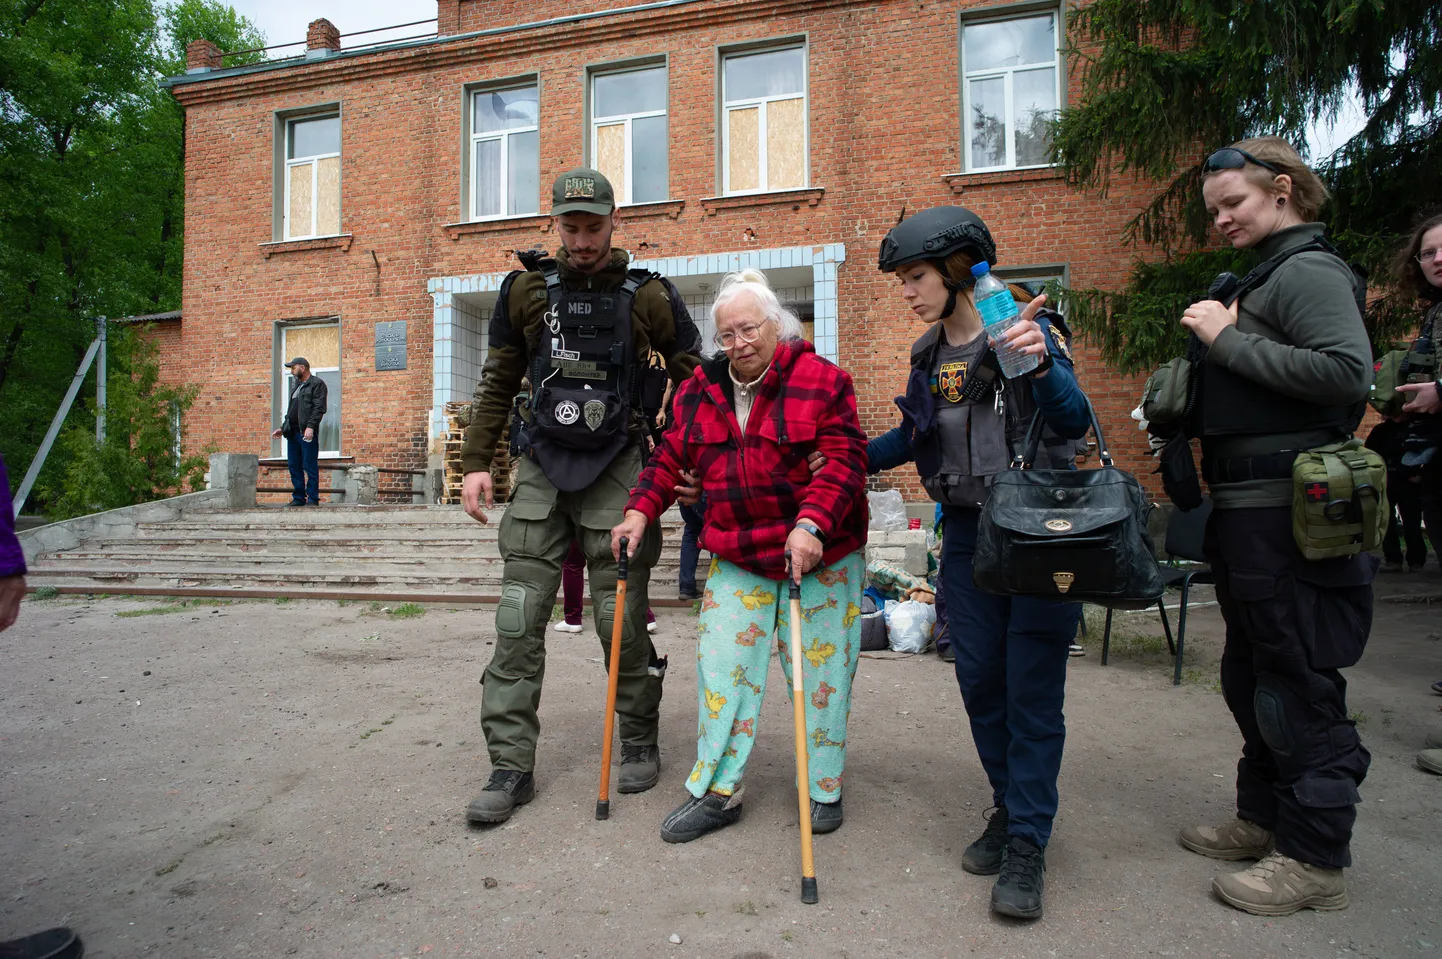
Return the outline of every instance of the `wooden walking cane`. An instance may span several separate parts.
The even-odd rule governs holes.
[[[785,554],[790,603],[790,648],[797,773],[798,804],[800,820],[802,881],[801,885],[801,902],[815,905],[819,900],[813,855],[813,843],[809,796],[809,775],[804,697],[802,679],[802,652],[800,586],[793,576],[791,551],[787,550]]]
[[[622,637],[625,615],[628,569],[628,541],[626,537],[620,537],[614,620],[609,659],[608,682],[605,711],[601,774],[595,816],[597,820],[609,819],[609,785],[614,721],[619,679]]]

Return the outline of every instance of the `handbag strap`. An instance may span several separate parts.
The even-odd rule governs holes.
[[[1013,447],[1011,468],[1029,469],[1033,468],[1039,451],[1044,425],[1040,408],[1038,409],[1029,424],[1021,448]],[[1114,465],[1104,438],[1102,430],[1094,407],[1088,398],[1084,397],[1090,420],[1090,429],[1095,434],[1101,465],[1109,468]]]

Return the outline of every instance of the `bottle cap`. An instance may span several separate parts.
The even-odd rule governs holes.
[[[980,278],[990,272],[990,266],[987,262],[983,261],[976,264],[971,267],[971,273],[974,278]]]

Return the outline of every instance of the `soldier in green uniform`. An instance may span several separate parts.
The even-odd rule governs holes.
[[[617,222],[613,188],[599,172],[581,167],[555,180],[551,215],[563,248],[531,269],[512,273],[503,284],[489,328],[489,347],[463,448],[465,512],[484,524],[483,507],[493,507],[492,456],[525,376],[531,389],[516,400],[515,430],[520,456],[511,499],[498,532],[504,566],[495,653],[483,677],[481,720],[492,766],[491,779],[466,810],[470,822],[499,823],[535,796],[533,776],[545,658],[544,635],[560,580],[562,563],[573,540],[579,540],[587,561],[595,626],[607,659],[616,598],[617,567],[610,548],[610,529],[620,522],[629,493],[643,466],[649,432],[660,410],[667,375],[679,386],[699,362],[699,334],[674,287],[657,273],[629,268],[629,254],[610,245]],[[657,657],[645,627],[649,573],[660,552],[660,531],[652,527],[630,561],[617,702],[622,754],[618,791],[641,792],[657,783],[660,769],[657,729],[665,661]]]

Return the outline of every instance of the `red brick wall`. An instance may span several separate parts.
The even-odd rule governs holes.
[[[892,399],[903,387],[909,344],[922,329],[901,305],[894,282],[874,268],[878,243],[900,212],[957,202],[979,211],[996,233],[1001,264],[1068,263],[1074,285],[1120,284],[1134,254],[1117,246],[1122,227],[1148,194],[1135,184],[1117,184],[1106,200],[1073,192],[1048,171],[944,179],[960,170],[957,7],[905,1],[866,5],[706,0],[667,11],[334,61],[177,88],[187,108],[187,235],[181,361],[204,388],[186,423],[190,446],[267,453],[270,448],[273,328],[276,321],[337,314],[342,320],[344,451],[365,464],[424,467],[431,392],[432,306],[428,278],[510,269],[509,249],[558,244],[539,224],[451,237],[442,226],[460,221],[462,85],[534,71],[542,78],[541,154],[543,187],[583,158],[585,65],[665,52],[670,66],[671,197],[686,201],[679,215],[627,219],[617,244],[658,257],[842,242],[848,255],[838,275],[840,361],[856,379],[864,428],[879,433],[897,421]],[[742,206],[707,214],[699,199],[717,195],[716,45],[805,33],[809,37],[811,182],[826,193],[817,204]],[[354,236],[349,246],[262,254],[271,237],[274,111],[336,101],[342,103],[342,230]],[[1131,451],[1145,449],[1128,417],[1141,382],[1111,374],[1083,347],[1077,351],[1080,379],[1099,409],[1120,464],[1144,473],[1151,468]],[[541,5],[460,1],[459,22],[464,31],[500,23],[610,6],[599,2]],[[408,370],[373,371],[373,323],[408,319]],[[903,470],[891,477],[918,492]]]

